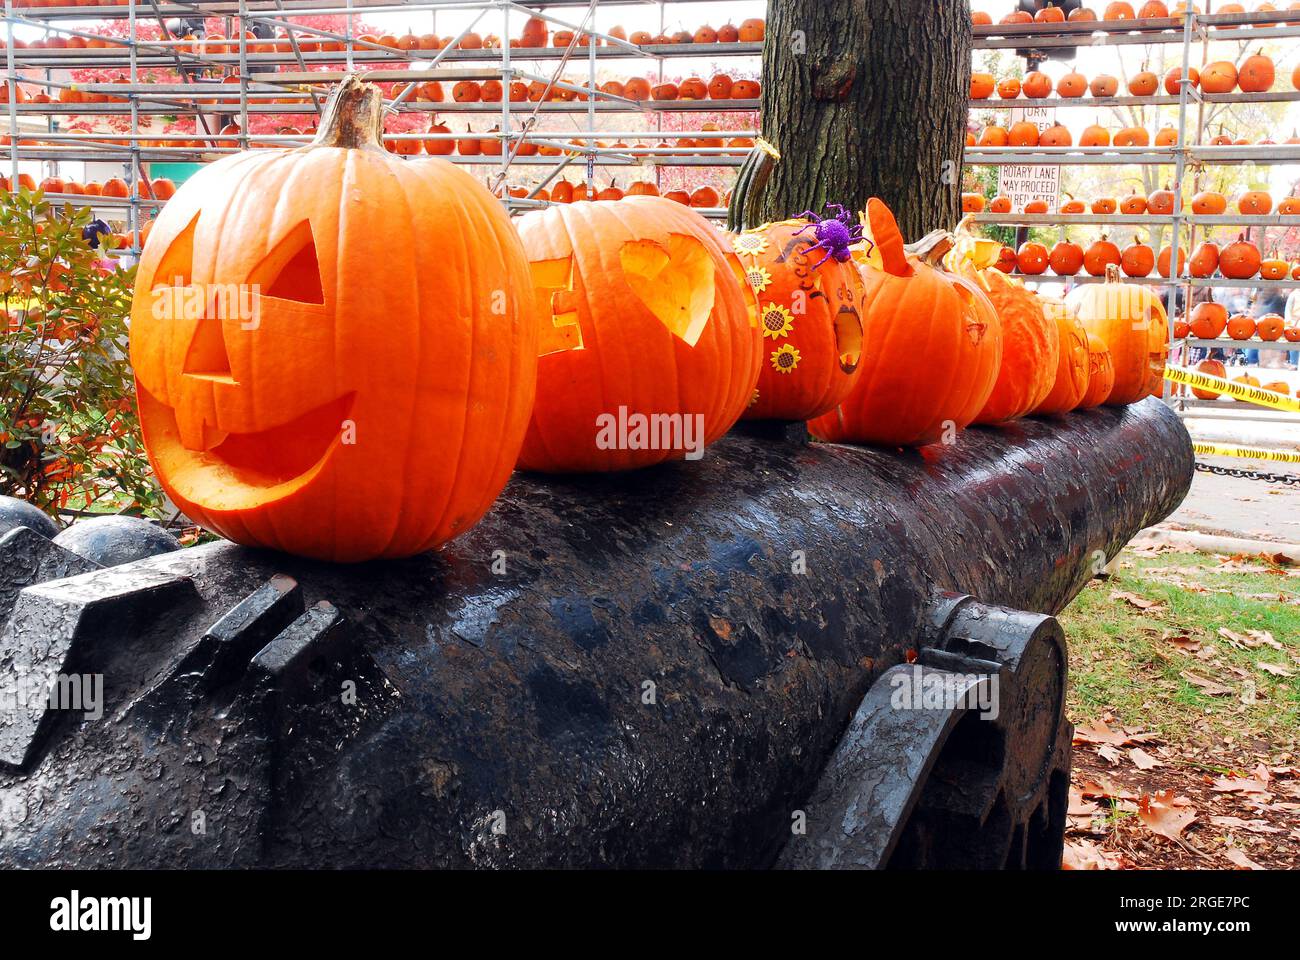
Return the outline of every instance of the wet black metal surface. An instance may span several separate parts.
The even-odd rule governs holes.
[[[1055,613],[1132,534],[1172,512],[1191,483],[1193,453],[1182,424],[1154,402],[965,434],[955,446],[897,453],[731,435],[702,459],[618,477],[563,479],[517,476],[482,524],[440,553],[397,563],[334,567],[217,543],[26,589],[0,635],[0,671],[30,662],[104,674],[104,719],[51,711],[34,729],[24,712],[0,705],[0,739],[13,766],[0,765],[0,866],[769,866],[791,836],[791,813],[805,803],[872,681],[925,644],[936,591],[952,590],[1013,608]]]

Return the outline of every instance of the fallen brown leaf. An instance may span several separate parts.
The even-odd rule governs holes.
[[[1141,821],[1151,832],[1182,844],[1181,834],[1196,818],[1197,812],[1185,798],[1175,797],[1174,791],[1163,791],[1153,795],[1145,794],[1139,798],[1137,815]]]
[[[1229,847],[1223,851],[1224,857],[1234,864],[1240,869],[1253,870],[1265,870],[1266,868],[1252,861],[1244,852],[1237,848],[1233,847]]]

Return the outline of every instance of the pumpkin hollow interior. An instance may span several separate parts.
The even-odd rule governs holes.
[[[252,433],[221,433],[204,426],[205,439],[213,445],[199,451],[185,447],[174,410],[142,388],[138,390],[143,422],[149,426],[160,473],[168,477],[176,493],[183,499],[203,504],[207,509],[224,510],[248,509],[282,499],[306,485],[319,472],[342,439],[344,427],[356,396],[351,392],[280,425]]]
[[[700,338],[713,310],[715,295],[714,264],[707,249],[695,238],[672,233],[667,248],[653,240],[637,240],[626,243],[620,250],[620,258],[627,283],[631,290],[671,333],[694,347]]]

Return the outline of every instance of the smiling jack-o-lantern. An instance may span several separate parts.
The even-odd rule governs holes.
[[[506,482],[525,431],[535,383],[537,327],[527,260],[503,208],[481,185],[443,160],[402,161],[381,147],[380,91],[353,78],[340,85],[314,145],[292,151],[251,151],[211,164],[187,182],[162,211],[141,256],[132,315],[131,350],[146,446],[164,489],[189,517],[233,540],[341,562],[409,555],[440,545],[481,518]]]
[[[863,338],[863,281],[852,259],[842,262],[820,246],[810,221],[801,219],[768,225],[734,238],[733,245],[745,268],[745,277],[756,295],[767,360],[760,370],[756,396],[744,414],[746,419],[810,420],[836,408],[849,394],[859,377]]]
[[[762,347],[751,292],[741,279],[741,264],[712,226],[690,208],[661,197],[634,196],[618,201],[579,202],[529,214],[518,220],[518,229],[531,264],[542,330],[536,404],[519,460],[520,467],[551,472],[615,471],[695,456],[737,422],[750,399],[757,380]]]

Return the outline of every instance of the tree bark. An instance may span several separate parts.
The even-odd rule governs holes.
[[[763,63],[762,125],[765,138],[782,153],[758,204],[765,219],[776,222],[808,210],[821,211],[828,200],[860,212],[872,195],[882,198],[893,209],[906,238],[913,241],[934,228],[953,228],[960,216],[960,178],[967,125],[971,40],[970,10],[967,0],[770,0]]]

